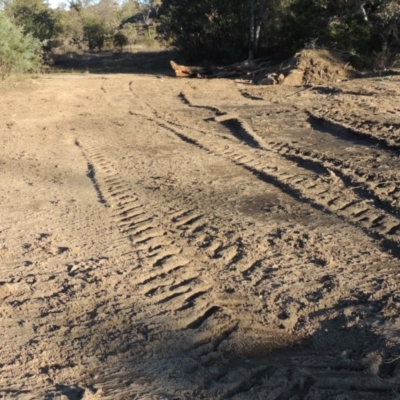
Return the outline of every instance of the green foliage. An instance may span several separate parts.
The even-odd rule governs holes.
[[[284,22],[284,32],[291,32],[286,37],[285,45],[294,50],[308,45],[325,46],[347,51],[356,55],[354,59],[359,67],[364,66],[371,66],[372,59],[379,59],[380,55],[386,58],[389,54],[393,54],[400,50],[398,33],[400,28],[400,7],[395,0],[381,0],[362,2],[355,0],[337,0],[333,1],[313,0],[293,0],[289,6]]]
[[[45,0],[0,0],[4,12],[26,37],[39,39],[44,51],[48,52],[61,41],[65,51],[111,48],[122,50],[127,44],[145,47],[158,48],[160,42],[177,47],[193,59],[217,60],[224,63],[245,58],[249,54],[261,57],[270,54],[286,55],[301,48],[309,46],[334,48],[352,53],[359,66],[374,65],[388,67],[400,51],[400,0],[196,0],[125,0],[122,4],[113,0],[71,0],[69,9],[51,10]]]
[[[371,28],[364,20],[359,10],[357,2],[353,1],[339,0],[335,1],[307,0],[294,0],[289,8],[285,23],[286,32],[290,32],[288,39],[291,43],[292,48],[296,49],[313,43],[317,45],[326,45],[343,49],[354,52],[359,52],[366,51],[371,34]]]
[[[379,59],[378,55],[391,58],[400,51],[400,2],[396,0],[267,0],[260,25],[259,46],[260,54],[287,53],[309,46],[334,48],[355,54],[358,60],[361,56],[366,60],[373,57]],[[227,58],[231,55],[237,59],[246,54],[249,42],[249,31],[250,21],[260,22],[260,15],[257,11],[265,0],[199,0],[195,2],[188,0],[163,0],[162,32],[166,40],[196,58],[210,57]],[[254,18],[250,17],[252,9],[256,10]]]
[[[157,39],[157,37],[156,30],[152,27],[148,27],[148,28],[144,33],[140,40],[137,41],[137,43],[145,46],[146,48],[151,49],[155,49],[159,48],[159,43]]]
[[[140,42],[140,45],[153,47],[157,43],[155,30],[154,11],[158,7],[161,0],[127,0],[122,4],[114,0],[72,0],[69,4],[69,10],[65,6],[56,10],[50,9],[46,0],[0,0],[0,4],[4,11],[13,22],[21,28],[24,34],[29,34],[38,39],[42,44],[43,51],[49,54],[56,46],[61,46],[58,51],[71,51],[112,49],[117,48],[121,50],[125,45]]]
[[[138,35],[137,34],[137,29],[134,24],[130,23],[125,23],[122,28],[121,31],[128,41],[128,44],[134,44],[136,41]]]
[[[118,17],[122,24],[134,15],[135,15],[139,12],[139,8],[137,4],[132,0],[127,0],[123,2],[122,3],[118,12]]]
[[[41,42],[30,34],[25,35],[20,27],[15,26],[3,12],[0,12],[0,77],[12,73],[24,73],[38,70],[40,66],[41,50]]]
[[[87,43],[90,50],[99,49],[97,50],[102,50],[102,49],[109,34],[107,28],[103,22],[96,18],[91,17],[87,19],[84,23],[83,28],[84,39]]]
[[[16,25],[20,26],[25,34],[30,34],[35,38],[42,42],[44,49],[48,51],[52,48],[54,41],[60,32],[60,28],[54,11],[41,1],[33,0],[14,0],[6,5],[6,13],[10,16]]]
[[[116,30],[120,22],[119,17],[119,8],[118,3],[114,0],[100,0],[98,3],[86,9],[85,14],[92,14],[105,26],[108,31]]]
[[[83,42],[83,22],[80,13],[75,10],[75,7],[68,11],[64,10],[57,10],[57,14],[60,28],[60,36],[59,34],[60,41],[76,47],[76,48],[81,49]]]
[[[124,34],[123,32],[119,31],[114,34],[113,41],[115,47],[122,51],[123,47],[127,45],[129,43],[128,39]]]
[[[238,0],[205,0],[201,1],[179,0],[164,0],[162,11],[162,21],[164,33],[167,39],[171,39],[177,47],[185,51],[194,58],[206,57],[231,59],[243,56],[248,46],[248,5],[246,1]]]

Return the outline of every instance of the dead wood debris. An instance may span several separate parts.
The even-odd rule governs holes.
[[[207,68],[183,66],[171,61],[171,65],[178,77],[221,78],[236,78],[242,81],[262,85],[275,85],[280,84],[289,86],[322,85],[332,82],[339,82],[343,80],[354,78],[355,72],[349,65],[348,61],[343,56],[343,54],[327,49],[303,49],[290,58],[278,65],[271,64],[272,59],[265,59],[249,60],[222,67],[211,67]]]
[[[174,61],[170,61],[171,66],[174,70],[177,77],[209,78],[207,79],[218,78],[231,78],[235,77],[240,78],[244,78],[255,83],[262,84],[272,85],[281,83],[284,78],[284,74],[268,73],[271,69],[270,62],[266,59],[260,59],[258,60],[249,60],[222,67],[217,67],[213,66],[208,68],[202,67],[178,65]]]

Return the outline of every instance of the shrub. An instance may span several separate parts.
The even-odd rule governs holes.
[[[121,31],[121,32],[127,39],[129,44],[131,45],[136,43],[137,37],[137,29],[135,25],[131,23],[125,23],[122,28]]]
[[[100,51],[103,47],[105,43],[108,33],[107,29],[104,23],[94,18],[89,18],[91,19],[86,20],[83,27],[84,36],[84,40],[86,41],[88,46],[90,50],[98,49]]]
[[[45,4],[39,1],[31,2],[27,2],[23,0],[19,0],[8,3],[6,7],[6,11],[15,24],[23,29],[24,34],[30,34],[35,38],[41,41],[44,50],[49,51],[52,49],[54,42],[61,30],[58,21],[56,13]]]
[[[22,73],[34,71],[38,71],[40,67],[41,53],[42,43],[30,34],[23,35],[22,28],[16,26],[7,18],[3,12],[0,12],[0,75],[3,76],[10,73]]]
[[[114,46],[120,50],[122,52],[123,47],[127,45],[129,42],[127,37],[120,31],[119,31],[114,34],[113,41]]]
[[[167,0],[163,2],[162,17],[163,28],[166,40],[171,40],[179,48],[185,51],[193,58],[209,57],[219,59],[235,59],[247,53],[248,43],[248,6],[247,1],[237,0],[218,0],[196,1]]]

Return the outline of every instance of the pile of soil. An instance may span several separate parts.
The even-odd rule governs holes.
[[[303,85],[313,85],[324,84],[330,82],[339,82],[354,77],[354,71],[347,61],[342,53],[337,52],[325,49],[304,49],[283,63],[266,77],[259,82],[261,84],[280,84],[292,86]]]

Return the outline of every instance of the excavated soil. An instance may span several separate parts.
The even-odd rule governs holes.
[[[325,49],[303,49],[292,57],[278,65],[274,65],[270,67],[260,75],[254,72],[253,83],[264,85],[272,85],[281,84],[287,86],[294,86],[325,85],[331,82],[335,83],[361,76],[360,73],[356,72],[350,65],[343,53]]]
[[[400,392],[400,163],[400,81],[398,77],[349,81],[311,88],[257,87],[226,80],[191,80],[149,75],[64,75],[43,76],[29,85],[1,92],[0,110],[0,399],[72,399],[396,399]]]
[[[282,83],[289,86],[300,85],[313,85],[326,84],[330,82],[339,82],[353,77],[357,74],[352,68],[346,59],[343,53],[325,49],[304,49],[285,62],[283,62],[277,72],[283,74],[285,78]]]

